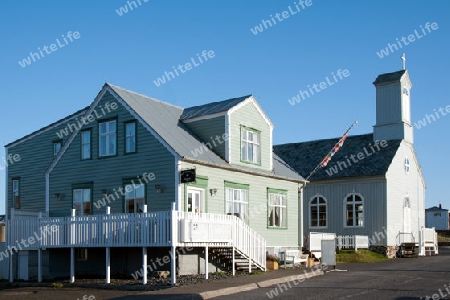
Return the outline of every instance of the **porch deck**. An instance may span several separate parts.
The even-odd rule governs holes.
[[[11,247],[20,250],[39,250],[53,248],[86,248],[95,247],[99,248],[126,247],[171,247],[173,252],[176,247],[231,248],[248,259],[249,263],[265,271],[266,251],[266,240],[258,233],[236,216],[206,213],[195,213],[181,212],[173,210],[157,212],[108,214],[84,216],[75,216],[73,211],[71,217],[28,217],[12,218],[7,221],[8,243]],[[20,241],[26,241],[26,246]]]

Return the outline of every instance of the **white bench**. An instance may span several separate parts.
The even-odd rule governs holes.
[[[294,267],[297,264],[303,263],[307,264],[308,258],[308,254],[302,254],[300,250],[286,250],[280,253],[281,259],[283,262],[284,260],[284,266],[288,263],[292,263]]]

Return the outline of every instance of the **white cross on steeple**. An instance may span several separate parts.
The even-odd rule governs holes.
[[[406,57],[404,52],[401,58],[403,63],[403,70],[406,70]]]

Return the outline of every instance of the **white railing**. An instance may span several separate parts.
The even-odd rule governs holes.
[[[438,254],[438,243],[437,232],[436,232],[434,227],[432,228],[422,228],[422,229],[419,233],[420,252],[419,255],[424,257],[427,253],[426,252],[426,248],[428,248],[432,255],[433,254]]]
[[[198,246],[234,247],[260,266],[265,269],[266,255],[266,241],[261,235],[251,228],[243,221],[235,216],[231,215],[227,215],[203,213],[199,213],[177,212],[179,223],[179,238],[178,245],[183,246],[189,246],[193,247]]]
[[[369,247],[369,240],[368,236],[356,235],[352,235],[354,236],[337,236],[336,239],[336,243],[338,248],[341,249],[353,249],[357,251],[359,249],[368,249]]]
[[[397,245],[400,245],[404,243],[415,243],[415,239],[413,234],[410,232],[399,232],[397,235],[396,239],[397,241]]]
[[[8,221],[9,243],[12,247],[16,245],[15,241],[30,240],[27,250],[42,248],[87,247],[122,247],[151,246],[171,246],[171,212],[151,212],[153,213],[97,215],[69,217],[49,218],[16,218]]]
[[[199,247],[203,246],[216,247],[234,247],[265,270],[266,252],[266,241],[263,237],[237,217],[229,215],[164,211],[135,214],[118,214],[44,218],[13,218],[9,220],[7,225],[9,246],[18,246],[15,241],[27,241],[27,248],[22,245],[22,250],[33,250],[41,248],[96,247],[147,247],[184,246]],[[171,236],[174,228],[177,235],[174,240]]]

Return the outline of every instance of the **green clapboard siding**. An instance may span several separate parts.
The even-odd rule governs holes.
[[[8,196],[7,203],[8,211],[12,206],[12,179],[20,176],[20,198],[21,210],[45,212],[45,171],[53,160],[53,141],[61,139],[64,144],[69,136],[70,130],[66,128],[68,123],[72,123],[76,124],[77,116],[73,117],[42,130],[40,133],[33,136],[26,140],[21,141],[16,144],[11,145],[8,150],[9,154],[16,155],[20,155],[20,160],[8,166],[8,178],[7,182]],[[63,135],[59,137],[57,133]]]
[[[186,125],[190,130],[199,137],[204,144],[206,148],[214,152],[222,158],[225,159],[226,152],[225,151],[225,143],[224,139],[228,136],[224,136],[225,132],[225,116],[220,116],[215,118],[209,119],[200,120],[192,122],[186,123]],[[191,152],[194,158],[198,157],[197,151],[204,151],[205,148],[201,149],[196,149]]]
[[[299,243],[299,232],[301,231],[298,220],[299,216],[299,206],[298,183],[231,171],[218,168],[212,168],[207,166],[181,162],[181,169],[196,168],[196,173],[202,176],[199,180],[200,185],[197,186],[205,189],[204,193],[206,196],[206,212],[210,213],[225,214],[226,208],[225,187],[246,188],[249,192],[249,225],[265,238],[268,246],[283,246],[298,247]],[[276,229],[268,228],[268,192],[273,192],[276,191],[287,195],[287,220],[288,224],[286,229]],[[216,195],[211,195],[210,190],[217,189]],[[184,195],[183,208],[185,210],[186,195]],[[207,182],[203,178],[208,178]]]
[[[84,126],[83,129],[91,129],[92,160],[81,160],[81,136],[79,132],[70,146],[50,175],[50,195],[60,192],[64,195],[62,201],[57,201],[55,196],[50,197],[50,216],[68,216],[72,207],[72,185],[93,182],[92,201],[100,206],[92,205],[93,213],[100,214],[105,212],[106,206],[98,202],[104,200],[111,208],[111,213],[124,213],[124,199],[119,190],[124,188],[124,183],[133,179],[137,185],[140,177],[142,183],[146,183],[142,178],[144,173],[154,173],[155,180],[147,179],[145,195],[149,211],[171,210],[171,203],[175,201],[175,157],[146,129],[140,123],[136,121],[137,143],[137,152],[132,154],[125,154],[125,127],[124,123],[135,120],[133,116],[110,94],[107,92],[96,107],[105,107],[106,102],[117,103],[118,108],[106,114],[100,119],[117,119],[117,155],[105,158],[98,158],[99,125],[97,120]],[[103,188],[107,190],[110,195],[108,204],[102,193]],[[155,184],[163,187],[162,193],[156,193]]]
[[[272,150],[272,146],[270,138],[270,126],[265,121],[263,117],[252,103],[248,103],[235,111],[230,116],[230,136],[231,158],[230,163],[244,165],[250,167],[261,168],[266,170],[270,170],[270,159]],[[261,161],[261,165],[241,162],[241,133],[240,129],[243,126],[260,132]]]

